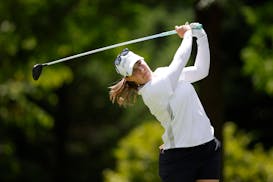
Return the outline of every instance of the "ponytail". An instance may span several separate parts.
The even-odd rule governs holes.
[[[110,88],[109,95],[111,102],[114,103],[116,102],[119,106],[123,106],[125,107],[129,105],[133,105],[136,101],[137,93],[138,89],[138,85],[134,82],[128,81],[124,78],[123,77],[120,81],[112,86],[108,87]]]

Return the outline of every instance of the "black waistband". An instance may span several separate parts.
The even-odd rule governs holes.
[[[215,151],[220,145],[220,141],[217,139],[215,138],[210,141],[203,144],[191,147],[184,147],[178,148],[164,149],[160,149],[160,153],[172,152],[188,151],[193,150],[200,149],[204,148],[208,146],[216,143],[216,146]]]

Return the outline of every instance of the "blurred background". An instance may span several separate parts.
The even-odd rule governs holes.
[[[52,61],[57,59],[113,44],[170,30],[176,25],[197,21],[203,24],[209,38],[211,53],[211,65],[210,74],[205,80],[194,84],[215,129],[216,135],[223,142],[223,182],[273,182],[273,176],[273,58],[272,46],[273,32],[273,0],[180,0],[166,1],[154,0],[126,1],[98,0],[10,0],[0,2],[0,182],[52,182],[56,181],[79,182],[159,182],[157,167],[158,147],[161,143],[162,128],[139,98],[135,106],[127,108],[120,108],[109,101],[108,87],[120,79],[113,68],[113,60],[124,47],[116,48],[46,68],[38,81],[32,80],[31,71],[34,64]],[[168,65],[181,41],[177,35],[166,37],[126,46],[144,57],[153,70],[157,67]],[[196,52],[196,44],[193,45],[192,61]]]

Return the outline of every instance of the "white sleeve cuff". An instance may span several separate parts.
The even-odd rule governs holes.
[[[192,30],[187,30],[184,34],[183,38],[192,37]]]

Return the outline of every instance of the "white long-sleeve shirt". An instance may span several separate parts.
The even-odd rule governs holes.
[[[202,36],[197,36],[198,51],[194,65],[189,67],[185,67],[190,57],[192,45],[192,31],[190,30],[184,34],[184,38],[171,63],[168,67],[162,67],[157,69],[153,72],[152,79],[141,88],[139,89],[139,93],[142,97],[144,102],[148,107],[153,115],[159,120],[165,131],[162,137],[164,144],[164,149],[196,146],[208,142],[214,138],[214,132],[209,119],[206,114],[195,90],[191,83],[198,81],[207,76],[209,71],[210,57],[207,35],[203,30]]]

